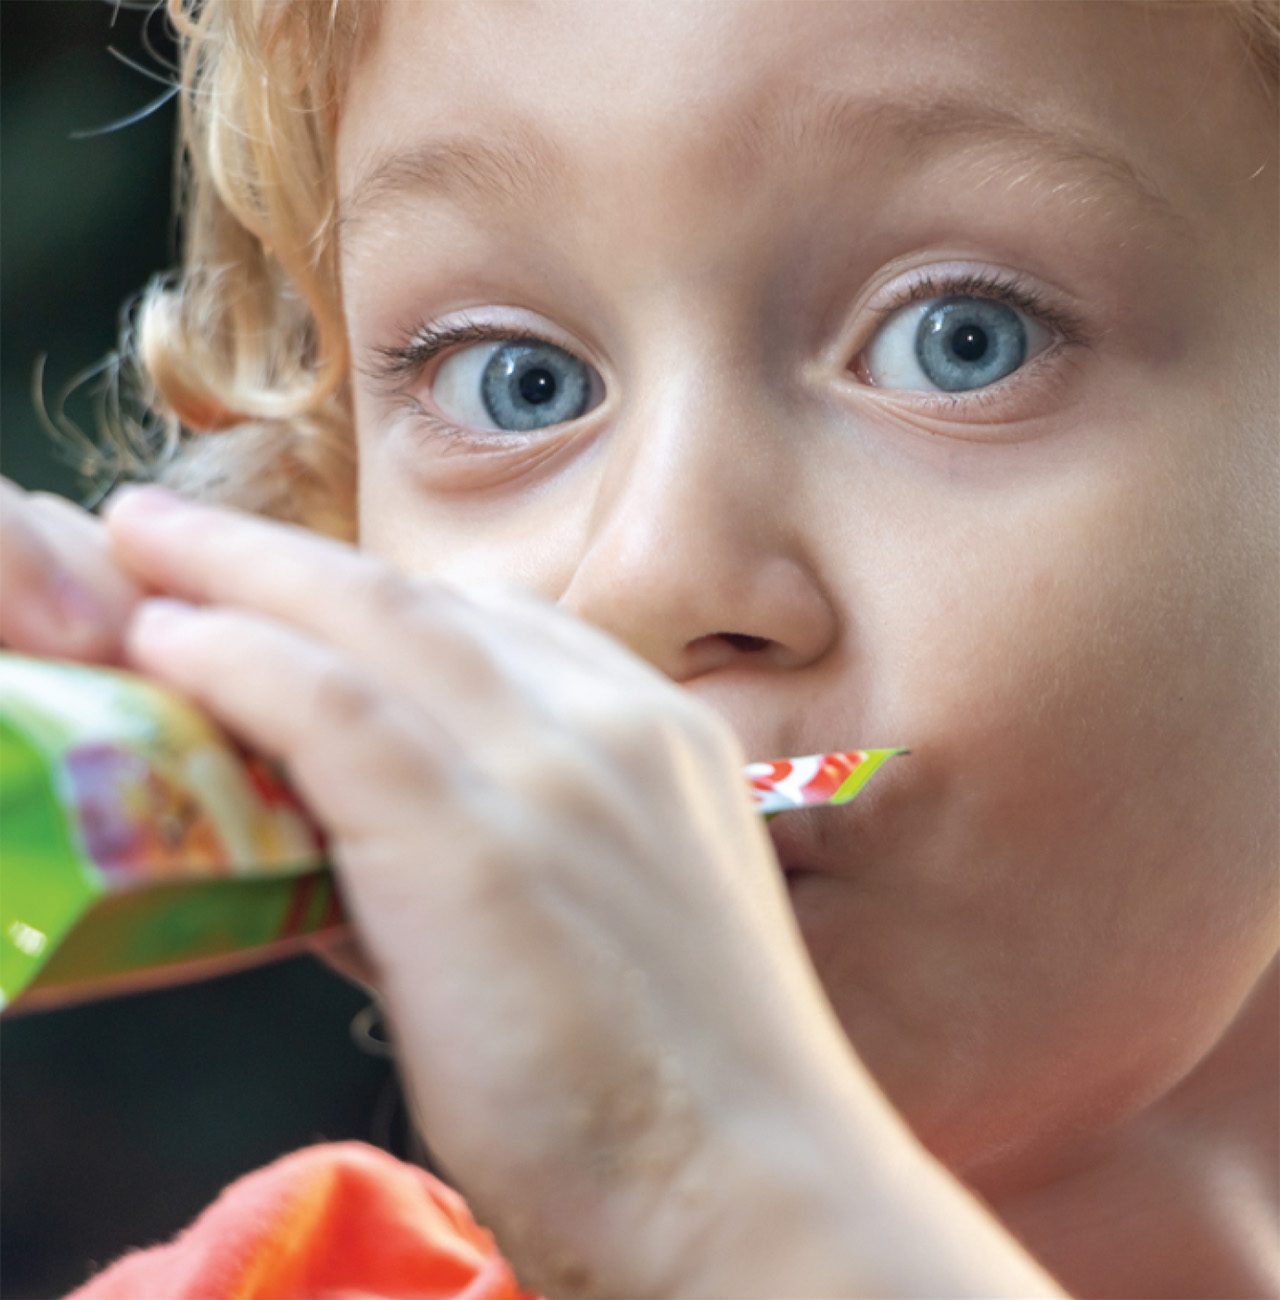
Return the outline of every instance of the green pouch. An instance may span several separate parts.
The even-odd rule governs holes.
[[[0,653],[0,1009],[21,994],[26,1008],[200,976],[297,950],[311,933],[345,923],[320,832],[272,766],[245,751],[189,702],[166,689],[128,673]],[[844,804],[858,795],[874,772],[904,749],[866,749],[750,764],[743,773],[752,805],[767,818],[792,809]]]
[[[271,765],[246,753],[184,698],[139,677],[111,670],[0,653],[0,1007],[24,993],[23,1006],[39,1006],[211,973],[297,949],[311,932],[343,923],[342,912],[318,830]]]

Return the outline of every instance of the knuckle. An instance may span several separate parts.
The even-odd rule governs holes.
[[[393,568],[380,566],[364,582],[362,596],[366,608],[372,617],[380,620],[399,621],[420,610],[423,602],[422,586],[409,576]]]
[[[625,764],[638,771],[654,772],[676,770],[691,762],[698,767],[741,766],[737,741],[725,722],[710,709],[691,698],[678,696],[671,700],[636,699],[609,718],[602,738],[607,749]]]
[[[457,872],[453,885],[456,892],[462,895],[468,908],[492,918],[499,918],[511,912],[527,911],[531,889],[530,873],[519,868],[523,856],[502,834],[489,836],[473,845],[463,859],[465,865]]]
[[[600,729],[601,739],[608,750],[628,762],[639,763],[669,748],[674,729],[668,716],[656,713],[637,706],[636,702],[629,703],[613,713]]]
[[[360,729],[384,725],[386,720],[381,692],[355,669],[344,663],[331,663],[320,670],[315,683],[312,700],[312,711],[335,728]]]

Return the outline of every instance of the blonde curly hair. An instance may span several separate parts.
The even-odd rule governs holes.
[[[231,503],[347,539],[354,538],[356,469],[346,336],[338,275],[334,143],[345,78],[379,21],[377,0],[166,0],[180,42],[182,95],[177,199],[184,219],[184,268],[149,285],[129,317],[116,361],[116,381],[133,395],[134,416],[114,393],[104,441],[85,468],[100,480],[151,477],[188,494]],[[1235,20],[1266,94],[1274,101],[1280,91],[1280,0],[1156,0],[1165,3],[1217,4]]]
[[[179,41],[181,88],[176,203],[183,220],[183,266],[178,273],[155,277],[128,314],[115,365],[103,444],[89,469],[96,479],[150,478],[205,500],[223,501],[350,540],[355,534],[355,467],[346,336],[337,265],[334,147],[341,94],[350,65],[376,26],[378,8],[371,0],[167,0],[166,9]]]

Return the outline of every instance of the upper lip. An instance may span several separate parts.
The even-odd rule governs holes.
[[[819,806],[782,812],[769,822],[767,828],[783,872],[789,875],[805,872],[844,876],[853,871],[862,872],[869,861],[881,859],[888,848],[883,836],[887,829],[885,818],[890,815],[889,806],[882,799],[863,797],[838,807]],[[884,782],[879,793],[884,795]]]

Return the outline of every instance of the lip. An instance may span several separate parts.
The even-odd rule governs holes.
[[[781,814],[768,823],[767,829],[784,876],[789,883],[801,876],[815,873],[816,845],[808,825],[816,813],[825,812],[830,816],[838,814],[839,810],[825,809],[797,810]]]
[[[784,812],[769,822],[767,827],[781,870],[789,886],[806,877],[848,878],[863,875],[870,864],[884,848],[883,843],[873,847],[871,833],[873,825],[884,815],[882,810],[877,818],[871,800],[860,800],[838,807],[821,806]]]
[[[871,782],[852,800],[839,805],[819,805],[785,810],[765,823],[782,872],[789,885],[804,877],[863,878],[875,863],[884,866],[896,858],[905,810],[918,807],[920,769],[918,761],[909,766],[896,762],[874,773]]]

